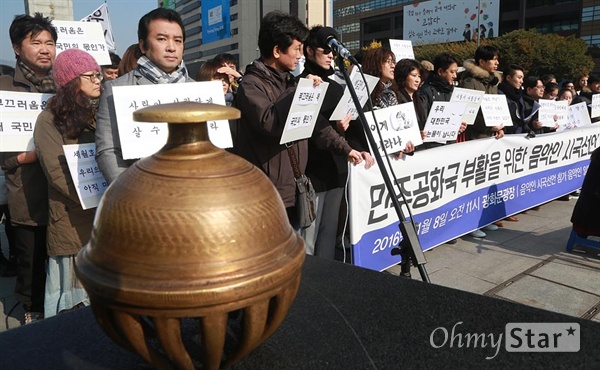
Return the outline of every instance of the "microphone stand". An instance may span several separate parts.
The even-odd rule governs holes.
[[[372,154],[375,158],[381,172],[384,182],[389,194],[394,194],[390,198],[399,220],[399,228],[403,238],[398,248],[392,249],[392,255],[401,255],[401,271],[400,276],[411,278],[410,268],[412,263],[419,271],[421,278],[424,282],[431,283],[425,267],[426,261],[413,223],[407,220],[403,213],[394,187],[381,155],[377,149],[377,144],[369,127],[363,110],[345,65],[343,56],[337,54],[337,63],[344,76],[346,83],[358,113],[364,131],[370,145],[373,150]],[[354,64],[361,74],[362,72],[360,65]],[[401,195],[401,189],[397,189]]]

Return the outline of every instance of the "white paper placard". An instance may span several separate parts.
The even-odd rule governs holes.
[[[0,91],[0,152],[20,152],[34,150],[33,133],[37,117],[45,107],[48,100],[53,94],[32,93],[22,92]]]
[[[561,100],[563,101],[556,101],[554,102],[555,106],[556,118],[557,118],[556,122],[559,126],[568,124],[568,109],[569,105],[567,101],[565,100]]]
[[[567,123],[567,113],[568,103],[565,101],[559,101],[544,99],[539,100],[540,107],[538,116],[538,120],[542,125],[544,127],[555,128],[557,124],[559,125]]]
[[[168,135],[168,123],[150,123],[133,121],[133,112],[147,106],[185,101],[226,105],[225,103],[221,81],[208,81],[204,82],[193,82],[173,84],[163,84],[128,86],[113,86],[113,93],[123,159],[134,159],[149,156],[157,152],[166,143]],[[210,141],[216,146],[222,148],[232,147],[231,131],[227,120],[207,122]]]
[[[84,210],[97,207],[102,196],[110,184],[105,179],[96,162],[95,157],[96,150],[95,143],[88,143],[86,144],[77,144],[63,145],[63,149],[69,170],[81,205]]]
[[[434,101],[432,104],[431,109],[426,121],[424,129],[426,132],[426,138],[422,141],[427,142],[443,142],[456,140],[466,106],[466,103],[457,103]]]
[[[595,118],[600,116],[600,94],[592,94],[591,110],[590,118]]]
[[[484,94],[481,101],[481,107],[486,126],[490,127],[504,125],[505,127],[513,125],[509,109],[507,103],[506,96],[502,94]]]
[[[305,78],[301,78],[298,83],[286,121],[280,142],[282,144],[304,139],[311,137],[322,104],[328,87],[330,83],[324,82],[317,86],[313,86],[313,80]]]
[[[413,48],[411,40],[406,40],[390,39],[390,48],[395,55],[396,63],[402,59],[415,59],[414,54]]]
[[[384,154],[384,147],[388,154],[396,153],[405,149],[407,141],[411,141],[414,147],[423,143],[420,132],[413,102],[409,102],[374,111],[381,136],[381,141],[379,137],[371,112],[364,112],[368,125],[377,141],[378,149],[383,156]]]
[[[454,87],[453,92],[451,97],[450,102],[459,102],[467,104],[463,116],[463,121],[470,125],[474,124],[476,117],[480,107],[482,97],[486,93],[483,91]]]
[[[364,81],[360,73],[354,73],[358,68],[354,68],[351,76],[351,80],[362,108],[365,104],[369,97],[370,92],[374,89],[379,80],[379,78],[366,74],[364,75],[368,86],[365,86]],[[352,120],[356,120],[358,116],[358,111],[354,104],[348,87],[346,87],[343,95],[331,116],[328,120],[333,121],[338,121],[345,117],[348,113],[352,114]]]
[[[107,47],[103,29],[101,24],[97,22],[87,22],[71,21],[53,20],[52,23],[56,29],[58,36],[56,47],[56,55],[68,49],[79,49],[88,52],[96,60],[99,65],[109,65],[111,62]]]
[[[565,125],[561,125],[557,131],[562,131],[566,129],[570,129],[584,126],[591,125],[591,120],[588,111],[587,105],[584,101],[576,104],[570,105],[568,108],[568,123]]]

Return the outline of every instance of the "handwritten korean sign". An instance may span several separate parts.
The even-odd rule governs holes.
[[[513,125],[509,109],[507,103],[506,96],[501,94],[496,95],[492,94],[484,94],[481,103],[481,107],[485,122],[487,127],[504,125],[505,126],[511,126]]]
[[[548,127],[553,128],[557,125],[566,125],[568,121],[568,105],[567,101],[560,101],[544,99],[539,100],[540,107],[539,111],[538,120],[544,127]]]
[[[288,114],[280,142],[282,144],[308,138],[313,135],[312,134],[318,115],[326,93],[329,83],[324,82],[315,87],[311,79],[302,78],[300,79],[293,98],[293,101]]]
[[[368,87],[364,82],[360,73],[354,73],[357,69],[356,67],[350,77],[360,103],[362,108],[368,99],[370,93],[374,88],[379,80],[379,78],[365,74],[365,78],[367,81]],[[350,94],[348,87],[346,87],[343,95],[331,116],[328,120],[333,121],[338,121],[345,117],[349,112],[352,116],[353,121],[358,118],[358,111]]]
[[[588,125],[591,125],[591,121],[587,106],[585,102],[582,102],[568,106],[568,123],[565,125],[560,125],[557,131],[562,131],[567,129],[571,129]]]
[[[96,163],[95,156],[96,151],[94,142],[86,144],[79,144],[63,145],[63,149],[69,170],[78,196],[83,209],[88,209],[97,207],[102,196],[108,187],[108,183],[104,178]]]
[[[406,40],[390,39],[390,48],[395,55],[396,63],[402,59],[415,59],[414,54],[413,48],[411,40]]]
[[[414,106],[412,102],[392,106],[386,108],[373,111],[377,122],[373,121],[373,116],[371,112],[366,112],[365,115],[368,124],[375,138],[379,138],[379,131],[382,139],[378,140],[378,149],[382,155],[395,153],[405,149],[407,142],[412,142],[414,146],[422,144],[422,140]]]
[[[225,103],[221,81],[208,81],[171,84],[142,85],[134,86],[117,86],[113,87],[115,109],[123,159],[133,159],[145,157],[154,154],[166,143],[168,135],[168,123],[150,123],[133,121],[133,112],[147,106],[186,101],[224,105]],[[207,122],[210,141],[216,146],[223,148],[232,147],[232,140],[228,120]]]
[[[460,88],[454,87],[453,92],[450,102],[455,102],[466,103],[465,111],[463,115],[463,121],[470,125],[474,124],[481,102],[482,98],[485,93],[482,91]]]
[[[56,30],[58,35],[58,39],[56,45],[56,55],[68,49],[79,49],[88,52],[96,60],[99,65],[106,65],[111,64],[108,47],[107,47],[103,29],[101,24],[97,22],[87,22],[65,21],[53,20],[52,23]]]
[[[434,142],[438,141],[443,142],[456,140],[462,120],[462,116],[465,110],[465,103],[459,103],[441,102],[437,101],[433,103],[424,128],[426,132],[426,138],[422,141],[427,142]]]
[[[591,112],[590,116],[591,118],[595,118],[600,116],[600,94],[593,94],[592,97],[591,108]]]
[[[45,107],[48,99],[54,95],[48,94],[20,92],[0,91],[0,152],[20,152],[34,149],[33,137],[33,133],[37,117]]]

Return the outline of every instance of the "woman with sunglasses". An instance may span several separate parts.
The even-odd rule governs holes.
[[[46,273],[46,287],[44,305],[46,318],[61,312],[89,304],[87,294],[75,276],[74,263],[75,256],[90,237],[95,209],[84,210],[81,205],[67,163],[63,148],[64,144],[74,144],[95,143],[95,116],[98,100],[102,90],[102,76],[100,67],[88,53],[77,49],[68,49],[57,56],[53,68],[53,75],[57,90],[56,96],[50,99],[46,108],[38,117],[34,131],[34,140],[40,163],[48,181],[49,211],[47,234],[48,267]]]

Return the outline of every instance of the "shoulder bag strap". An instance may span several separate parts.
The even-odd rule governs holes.
[[[302,177],[302,173],[300,170],[298,159],[295,152],[293,148],[293,144],[285,144],[290,160],[295,178],[298,179]]]

